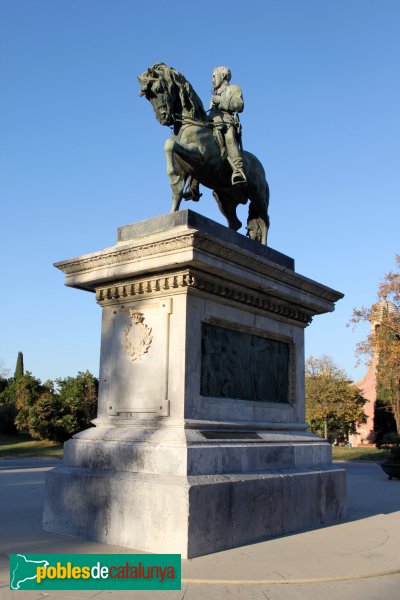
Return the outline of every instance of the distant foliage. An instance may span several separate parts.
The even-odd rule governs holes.
[[[396,261],[397,269],[386,274],[379,286],[377,296],[378,301],[368,308],[353,309],[353,316],[351,322],[356,325],[361,322],[368,322],[371,326],[371,331],[367,338],[357,345],[357,356],[366,358],[369,363],[374,355],[378,359],[377,375],[377,388],[378,398],[392,410],[396,423],[397,430],[400,434],[400,255],[396,255]]]
[[[91,426],[90,421],[96,416],[98,385],[98,380],[89,372],[79,372],[77,376],[57,380],[56,385],[51,381],[42,382],[28,371],[16,378],[0,379],[0,432],[14,436],[18,431],[26,431],[35,439],[44,439],[62,442],[81,430]]]
[[[366,416],[362,408],[366,401],[357,387],[352,384],[345,372],[338,367],[330,356],[325,355],[318,358],[309,357],[306,362],[306,375],[305,379],[306,393],[306,418],[311,430],[331,441],[335,438],[347,439],[349,433],[356,432],[356,424],[366,422]]]
[[[0,375],[0,433],[11,435],[17,435],[18,431],[15,422],[16,417],[18,413],[18,410],[16,406],[16,391],[13,377],[8,379]],[[5,371],[3,371],[4,375]]]
[[[68,409],[69,414],[74,415],[76,419],[76,425],[79,430],[90,426],[90,422],[96,415],[98,391],[98,381],[89,371],[85,372],[79,372],[76,377],[68,377],[64,379],[59,379],[56,381],[59,391],[60,400],[63,406]]]
[[[49,387],[49,381],[46,386],[42,386],[42,393],[29,410],[27,419],[28,431],[33,438],[48,439],[62,442],[69,438],[76,433],[90,426],[90,421],[96,416],[98,385],[98,381],[90,372],[78,372],[77,377],[68,377],[56,381],[58,393]]]
[[[15,424],[15,420],[18,412],[14,404],[9,403],[5,403],[0,401],[0,433],[8,435],[17,435],[17,429]]]

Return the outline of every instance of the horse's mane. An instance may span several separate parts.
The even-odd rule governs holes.
[[[185,107],[189,111],[191,118],[206,122],[207,120],[207,115],[202,102],[193,88],[189,81],[187,81],[183,74],[171,67],[169,67],[163,63],[157,63],[151,67],[148,71],[156,74],[163,79],[168,88],[168,90],[172,95],[174,86],[177,87],[182,107]]]

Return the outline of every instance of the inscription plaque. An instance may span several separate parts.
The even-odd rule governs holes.
[[[225,440],[262,440],[261,436],[254,432],[236,432],[234,431],[228,432],[206,431],[200,432],[206,439]]]
[[[289,403],[290,344],[282,341],[238,331],[206,323],[202,323],[201,381],[201,395],[206,397],[227,398],[265,402]]]

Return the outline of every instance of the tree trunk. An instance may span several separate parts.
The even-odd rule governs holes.
[[[328,421],[327,416],[324,420],[324,437],[327,441],[328,437]]]

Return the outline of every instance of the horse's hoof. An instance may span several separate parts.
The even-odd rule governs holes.
[[[187,201],[191,200],[197,202],[198,202],[200,198],[202,195],[202,193],[196,192],[193,191],[193,190],[189,190],[185,192],[184,192],[182,196],[185,201]]]

